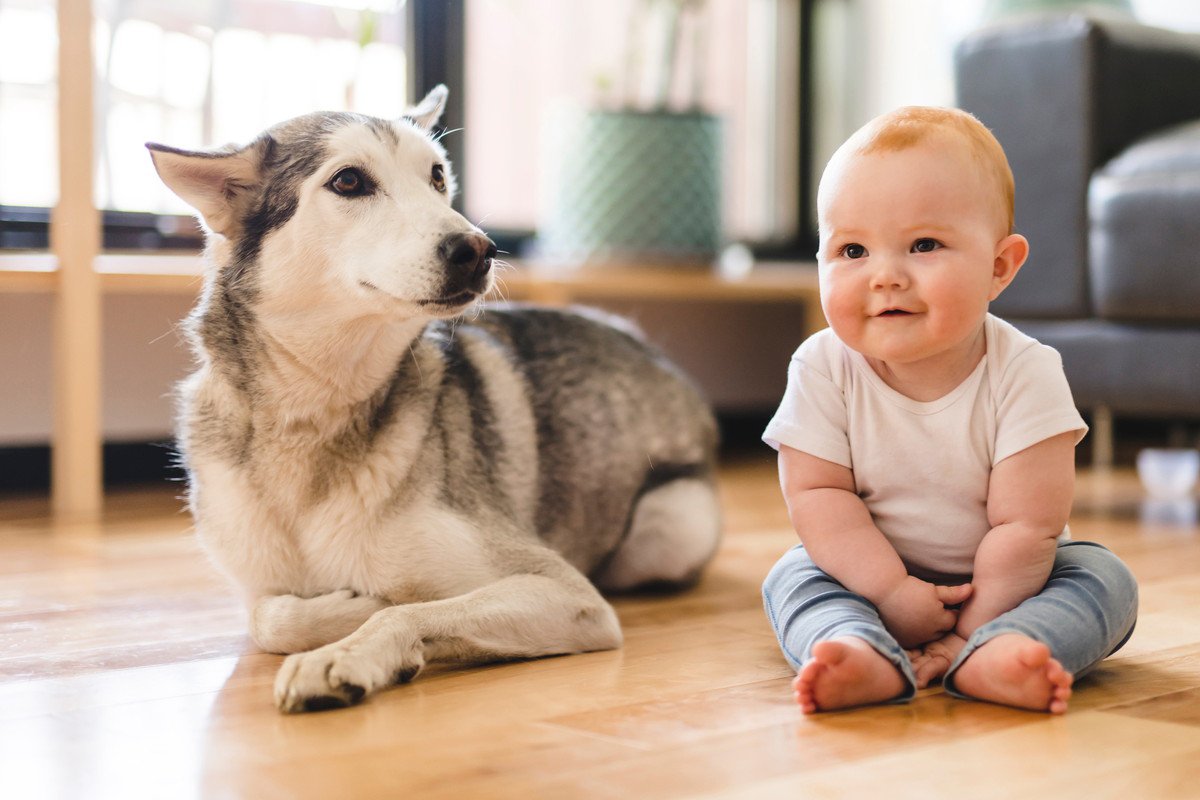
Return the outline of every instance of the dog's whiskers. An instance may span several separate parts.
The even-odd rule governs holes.
[[[506,283],[503,278],[497,277],[496,282],[493,288],[493,292],[498,300],[504,301],[508,301],[508,288]]]
[[[502,273],[515,271],[516,268],[510,263],[494,257],[493,262],[493,268],[496,278],[496,282],[493,290],[499,299],[508,301],[508,287]]]

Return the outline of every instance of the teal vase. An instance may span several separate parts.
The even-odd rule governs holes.
[[[611,262],[711,263],[721,246],[722,126],[719,117],[700,113],[595,111],[561,113],[552,118],[548,137],[552,162],[543,195],[546,201],[539,231],[539,250],[544,257],[568,265]]]

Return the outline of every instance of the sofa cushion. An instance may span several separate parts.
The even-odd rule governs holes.
[[[1090,317],[1093,313],[1088,262],[1087,186],[1096,169],[1142,137],[1200,116],[1200,36],[1127,22],[1098,19],[1079,14],[1035,14],[1016,17],[971,33],[957,48],[955,61],[958,104],[991,128],[1005,149],[1016,181],[1016,230],[1029,238],[1031,250],[1028,262],[1009,288],[992,304],[997,313],[1026,318],[1058,319]]]
[[[1060,352],[1076,406],[1083,408],[1108,406],[1120,413],[1136,415],[1195,418],[1200,411],[1200,329],[1125,323],[1095,319],[1059,322],[1035,320],[1009,319],[1019,329]]]
[[[1093,305],[1098,316],[1116,321],[1200,322],[1200,120],[1169,128],[1134,143],[1094,174],[1089,189],[1090,252],[1089,273]]]

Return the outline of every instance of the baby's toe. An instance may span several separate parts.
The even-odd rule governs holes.
[[[1072,674],[1066,671],[1056,659],[1051,659],[1047,666],[1047,677],[1055,686],[1069,688],[1073,683],[1073,678]]]

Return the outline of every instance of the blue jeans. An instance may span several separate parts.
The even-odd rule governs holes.
[[[1102,545],[1083,541],[1070,541],[1059,544],[1050,577],[1041,592],[975,630],[943,679],[947,691],[962,698],[953,688],[953,675],[969,655],[990,639],[1005,633],[1020,633],[1048,645],[1052,654],[1076,679],[1121,647],[1132,633],[1137,615],[1138,591],[1134,577],[1124,563]],[[796,669],[809,659],[814,643],[850,635],[865,640],[903,674],[909,687],[896,701],[910,700],[916,692],[916,681],[908,656],[884,626],[873,603],[851,592],[814,564],[802,545],[795,545],[776,563],[763,584],[764,606],[787,661]]]

